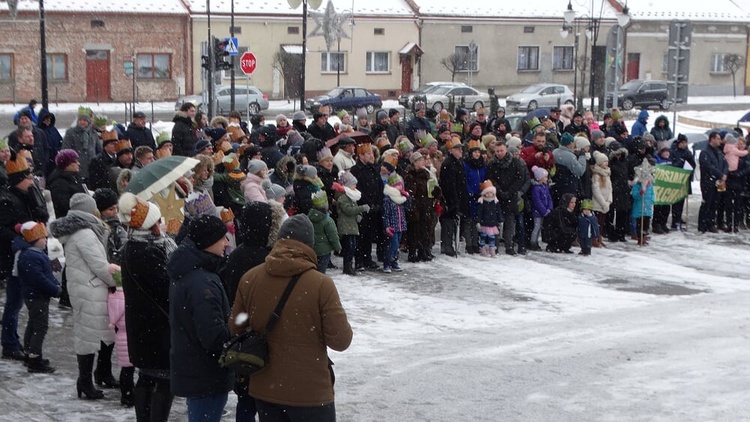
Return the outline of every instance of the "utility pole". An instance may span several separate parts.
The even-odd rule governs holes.
[[[39,7],[40,13],[39,17],[40,29],[41,67],[41,80],[42,102],[42,106],[48,109],[49,96],[48,93],[47,65],[46,58],[47,58],[46,51],[46,40],[45,17],[44,0],[39,0]]]
[[[302,0],[303,6],[303,24],[302,29],[303,33],[302,44],[302,69],[300,93],[300,110],[305,111],[305,95],[306,73],[306,54],[307,32],[307,24],[308,4],[308,0]]]
[[[214,43],[211,30],[210,0],[206,0],[207,16],[208,46],[209,63],[208,74],[208,84],[207,88],[208,98],[207,104],[208,104],[207,116],[209,121],[214,117],[214,109],[213,88],[214,82],[213,77],[215,69],[215,62]]]
[[[230,58],[231,65],[230,72],[230,111],[235,111],[235,57],[233,54]],[[230,37],[233,38],[235,37],[235,21],[234,4],[234,0],[229,0],[231,1],[230,24]]]

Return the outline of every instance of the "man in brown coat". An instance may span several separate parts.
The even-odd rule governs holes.
[[[312,420],[327,422],[335,421],[333,374],[326,348],[342,351],[348,348],[352,339],[352,330],[332,279],[317,271],[317,257],[313,249],[314,239],[313,226],[308,217],[302,214],[288,218],[280,228],[277,241],[263,264],[248,271],[240,280],[229,324],[233,334],[245,331],[248,327],[262,333],[290,278],[302,274],[292,292],[275,327],[268,335],[269,355],[267,367],[250,377],[249,394],[255,398],[260,422],[277,421]]]

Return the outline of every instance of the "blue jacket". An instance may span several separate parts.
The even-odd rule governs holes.
[[[403,232],[407,231],[407,227],[406,212],[410,209],[411,201],[411,197],[407,198],[400,194],[398,190],[389,185],[385,185],[384,188],[383,215],[383,229],[394,228],[395,232]]]
[[[222,368],[218,362],[224,343],[231,338],[227,320],[231,311],[228,298],[217,272],[223,261],[220,257],[197,249],[191,238],[186,238],[173,253],[167,264],[167,273],[170,279],[169,300],[171,343],[170,357],[171,389],[174,395],[181,397],[194,397],[219,394],[230,391],[234,383],[234,375],[232,371]]]
[[[55,125],[56,121],[56,118],[54,114],[49,112],[46,108],[42,108],[39,114],[39,122],[38,126],[46,135],[49,149],[48,154],[48,164],[46,170],[48,175],[55,167],[55,158],[62,145],[63,137],[59,132]],[[44,124],[44,119],[49,116],[51,120],[48,126]]]
[[[551,193],[548,185],[532,182],[531,192],[532,206],[532,218],[539,218],[546,217],[554,208]]]
[[[639,113],[637,121],[633,125],[631,129],[630,135],[633,137],[641,137],[648,132],[646,126],[649,115],[648,111],[644,109]]]
[[[498,200],[488,201],[483,197],[480,198],[477,204],[479,224],[484,227],[495,227],[504,221],[504,218],[500,204]]]
[[[641,194],[641,183],[635,183],[631,189],[631,195],[633,198],[633,202],[631,214],[631,217],[635,219],[643,217],[653,217],[653,207],[655,200],[654,190],[652,185],[647,186],[643,194]]]
[[[589,239],[598,238],[600,235],[600,230],[597,219],[592,212],[588,216],[582,213],[578,217],[578,226],[577,233],[579,239]]]
[[[54,276],[50,260],[48,256],[39,248],[33,246],[25,240],[19,235],[14,238],[12,244],[12,248],[14,252],[19,254],[17,263],[18,277],[21,280],[22,292],[25,299],[59,297],[62,290],[60,284]]]
[[[469,217],[473,218],[477,218],[477,202],[481,194],[480,184],[486,180],[487,169],[482,158],[475,160],[471,157],[464,160],[463,164],[466,177],[466,185],[469,198]]]
[[[16,112],[13,119],[14,125],[18,125],[18,121],[20,117],[21,113],[27,110],[30,112],[31,119],[34,124],[34,125],[38,125],[38,122],[42,120],[38,118],[38,117],[34,109],[28,105]]]

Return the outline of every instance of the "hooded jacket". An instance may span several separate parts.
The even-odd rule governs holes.
[[[234,382],[234,375],[232,371],[221,367],[218,361],[223,345],[231,337],[227,322],[230,312],[229,300],[217,272],[222,262],[222,258],[198,249],[188,236],[179,246],[167,263],[167,273],[171,281],[169,290],[171,338],[170,365],[171,392],[178,397],[194,397],[221,394],[231,390]]]
[[[636,121],[633,125],[631,129],[630,134],[633,138],[637,137],[641,137],[648,132],[646,127],[649,114],[647,110],[643,108],[640,112]]]
[[[192,120],[185,112],[179,111],[175,113],[173,118],[174,126],[172,130],[172,136],[171,140],[173,145],[173,155],[186,156],[190,157],[194,155],[195,144],[197,143],[197,139],[194,134]]]
[[[48,148],[48,163],[46,169],[48,175],[55,167],[55,163],[54,161],[58,151],[61,149],[63,138],[58,130],[55,126],[56,118],[54,114],[49,112],[46,108],[42,108],[39,114],[38,124],[38,128],[44,132],[47,138]],[[50,117],[51,120],[49,125],[44,125],[44,118]]]
[[[657,149],[661,150],[660,149],[665,147],[669,147],[669,141],[674,137],[673,132],[669,125],[669,121],[667,117],[663,115],[661,115],[655,119],[654,125],[650,132],[654,137],[654,138],[657,143]],[[660,121],[665,123],[664,127],[660,126]]]
[[[59,297],[61,293],[62,289],[53,272],[49,257],[42,249],[33,246],[20,235],[14,238],[12,245],[12,250],[18,256],[16,266],[21,284],[22,292],[25,299]]]
[[[279,239],[266,259],[265,263],[250,270],[241,279],[232,313],[232,322],[241,314],[247,315],[240,324],[229,323],[234,334],[250,328],[259,332],[263,332],[271,314],[291,278],[296,275],[301,275],[288,300],[274,329],[268,334],[269,360],[266,368],[250,377],[249,392],[252,397],[272,403],[292,406],[311,407],[332,403],[334,399],[332,373],[327,354],[327,348],[342,352],[348,348],[352,339],[352,331],[335,285],[331,278],[316,271],[317,258],[313,249],[304,243],[289,239]]]
[[[323,256],[329,254],[333,251],[340,252],[342,248],[340,243],[335,221],[327,214],[314,208],[309,211],[308,216],[314,227],[314,250],[317,256]]]

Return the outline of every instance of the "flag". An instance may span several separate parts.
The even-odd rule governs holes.
[[[681,168],[668,165],[656,165],[654,187],[655,199],[655,205],[670,205],[680,201],[688,196],[688,185],[692,171]]]

